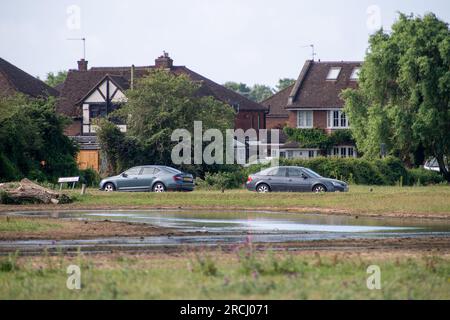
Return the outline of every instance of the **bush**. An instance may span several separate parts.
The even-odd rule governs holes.
[[[81,170],[79,171],[80,179],[81,183],[85,183],[88,187],[97,187],[100,181],[101,180],[99,175],[96,171],[91,168],[87,168],[89,169]]]
[[[418,169],[409,169],[408,172],[408,181],[407,181],[409,185],[425,185],[436,184],[444,182],[444,180],[442,176],[437,172],[420,168],[416,168]]]
[[[198,187],[208,189],[222,190],[240,188],[244,183],[247,176],[243,170],[239,169],[234,171],[229,172],[225,172],[211,173],[207,172],[204,179],[197,178],[196,181]]]

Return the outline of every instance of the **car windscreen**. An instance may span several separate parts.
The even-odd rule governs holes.
[[[322,178],[322,176],[312,170],[307,168],[303,168],[304,172],[311,176],[311,177],[318,178]]]

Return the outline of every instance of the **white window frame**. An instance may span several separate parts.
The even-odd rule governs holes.
[[[327,75],[326,80],[335,81],[337,80],[341,72],[342,68],[340,67],[330,67],[329,71]],[[335,77],[334,75],[335,73]]]
[[[343,111],[339,109],[334,109],[336,110],[328,110],[327,113],[327,127],[333,129],[345,129],[350,128],[349,121],[347,116]],[[334,121],[335,119],[336,111],[338,117],[336,118],[337,122],[336,126]]]
[[[328,154],[333,157],[348,158],[356,158],[357,156],[357,151],[355,146],[335,146],[331,148]],[[352,152],[349,151],[352,150]],[[349,154],[352,153],[352,155]]]
[[[357,81],[359,79],[359,75],[361,68],[359,67],[355,67],[352,71],[350,78],[350,80],[355,81]]]
[[[297,113],[297,128],[313,128],[314,116],[313,111],[311,110],[298,110]],[[308,124],[308,115],[310,115],[310,124]],[[303,116],[301,120],[300,115],[303,114]]]

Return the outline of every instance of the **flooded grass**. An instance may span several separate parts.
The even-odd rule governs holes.
[[[257,252],[237,250],[233,253],[223,253],[219,251],[198,254],[188,253],[174,255],[136,255],[57,257],[23,257],[18,259],[18,267],[8,271],[0,271],[0,299],[217,299],[450,299],[450,259],[449,255],[390,253],[359,254],[337,253],[304,253],[300,254]],[[65,270],[69,264],[78,264],[81,269],[81,290],[70,290],[66,288],[67,275]],[[381,272],[381,290],[369,290],[366,284],[368,276],[366,268],[371,265],[379,265]]]
[[[76,198],[76,205],[101,206],[99,205],[114,206],[183,207],[198,207],[211,208],[215,207],[230,208],[262,208],[278,210],[292,208],[309,208],[337,210],[342,210],[355,213],[368,213],[385,214],[400,213],[411,214],[416,213],[425,214],[450,214],[450,186],[446,185],[419,187],[371,186],[352,186],[349,193],[327,193],[323,194],[303,193],[281,193],[259,194],[245,190],[228,190],[223,193],[219,191],[206,191],[200,190],[188,193],[166,193],[162,194],[148,193],[122,193],[118,192],[110,193],[94,190],[89,190],[88,195],[82,197],[78,195],[78,191],[72,193]]]

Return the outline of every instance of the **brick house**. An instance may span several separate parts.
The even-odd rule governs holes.
[[[19,93],[35,98],[52,96],[56,97],[59,95],[59,91],[49,86],[45,83],[22,70],[0,57],[0,96],[10,96]]]
[[[349,129],[349,122],[342,110],[344,103],[339,94],[346,88],[357,88],[358,73],[363,62],[326,62],[307,60],[304,65],[295,83],[291,86],[279,92],[261,103],[270,109],[266,117],[267,129],[280,128],[287,126],[294,128],[320,128],[329,134],[336,130]],[[324,150],[301,148],[298,142],[288,142],[280,147],[280,155],[289,158],[309,158],[324,154]],[[353,144],[342,144],[333,147],[328,151],[328,155],[344,157],[357,157],[356,149]]]
[[[69,70],[67,78],[62,87],[60,96],[57,106],[57,111],[72,118],[73,122],[66,130],[66,134],[73,137],[80,145],[80,152],[78,156],[78,161],[80,168],[92,167],[97,170],[101,167],[100,150],[95,134],[96,126],[92,123],[92,119],[105,116],[110,112],[119,107],[121,103],[126,102],[126,90],[130,89],[136,80],[148,74],[149,71],[155,68],[163,68],[177,75],[186,74],[194,81],[201,83],[199,94],[213,97],[232,106],[237,111],[234,125],[236,129],[240,128],[246,130],[252,128],[257,130],[266,128],[266,119],[267,107],[252,101],[236,93],[189,69],[185,66],[175,66],[168,54],[165,54],[155,59],[155,65],[138,67],[131,66],[127,67],[93,67],[88,70],[88,62],[83,59],[78,62],[78,70]],[[126,132],[126,124],[118,124],[121,130]]]

